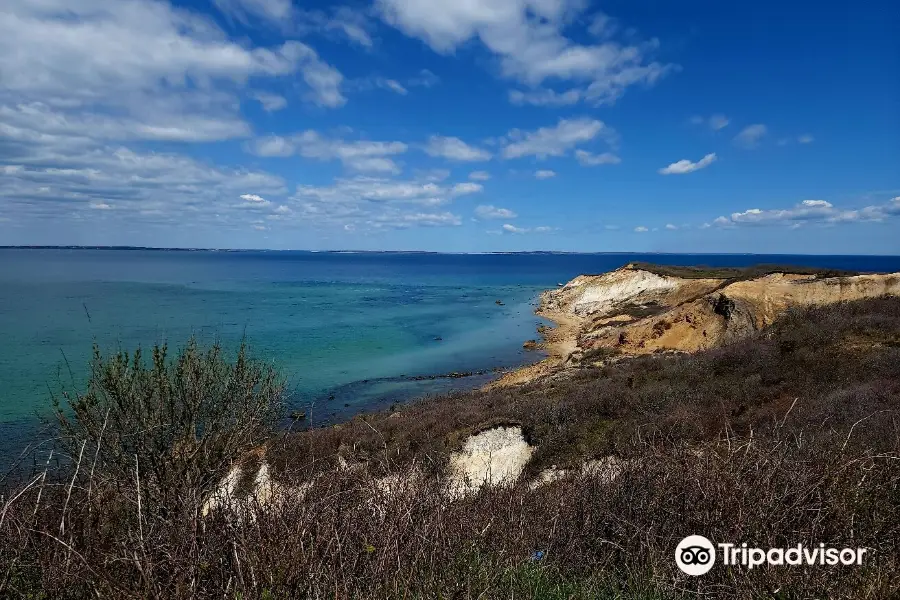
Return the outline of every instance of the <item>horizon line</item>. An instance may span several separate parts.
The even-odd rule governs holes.
[[[655,255],[700,256],[730,255],[735,256],[850,256],[895,257],[900,256],[896,254],[820,254],[786,253],[736,252],[664,252],[642,251],[580,251],[546,250],[492,251],[455,252],[422,250],[358,250],[352,249],[330,250],[253,248],[168,247],[158,246],[98,245],[37,245],[0,245],[0,250],[100,250],[202,252],[298,252],[316,254],[432,254],[459,255],[529,254],[601,255]]]

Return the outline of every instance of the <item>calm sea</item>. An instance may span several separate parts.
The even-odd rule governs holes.
[[[512,254],[458,255],[411,253],[362,253],[171,251],[62,249],[0,249],[0,448],[20,442],[49,406],[50,391],[81,386],[94,340],[105,350],[132,349],[165,340],[178,347],[193,333],[206,342],[218,338],[232,351],[245,336],[255,356],[275,363],[289,379],[292,404],[311,412],[321,422],[417,396],[483,383],[490,375],[458,379],[440,378],[415,381],[412,377],[517,366],[541,357],[521,349],[523,341],[536,337],[535,301],[539,292],[582,273],[602,273],[634,260],[680,265],[743,266],[762,262],[871,271],[900,271],[900,257],[832,256],[621,254]]]

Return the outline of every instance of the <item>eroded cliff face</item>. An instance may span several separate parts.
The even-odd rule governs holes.
[[[563,320],[567,324],[570,351],[562,360],[563,364],[594,362],[611,354],[637,355],[663,351],[693,352],[733,342],[761,330],[791,307],[821,305],[886,295],[900,295],[900,274],[823,277],[803,274],[773,273],[753,279],[731,282],[725,279],[700,279],[663,276],[629,265],[600,276],[580,276],[558,289],[543,293],[538,313],[555,321]]]
[[[686,279],[664,276],[627,266],[611,272],[595,276],[578,276],[560,289],[547,291],[542,298],[542,308],[562,310],[581,317],[606,317],[616,315],[629,308],[651,306],[673,306],[708,292],[722,284],[724,280],[716,279]]]

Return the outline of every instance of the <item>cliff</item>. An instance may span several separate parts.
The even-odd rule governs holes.
[[[900,295],[900,273],[852,275],[773,267],[757,267],[746,269],[698,269],[629,264],[614,271],[596,276],[579,276],[557,289],[543,292],[536,313],[556,323],[557,327],[546,333],[544,347],[550,356],[539,364],[507,375],[494,385],[518,384],[555,373],[567,367],[596,363],[612,358],[664,352],[694,352],[724,345],[755,334],[793,307],[819,306],[887,295]]]

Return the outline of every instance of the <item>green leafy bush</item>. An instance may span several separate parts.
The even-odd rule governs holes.
[[[248,358],[246,346],[242,344],[233,361],[226,360],[218,343],[206,350],[201,350],[193,338],[172,358],[166,345],[154,345],[148,362],[140,350],[133,353],[120,352],[106,358],[95,345],[90,379],[85,393],[65,393],[55,404],[62,439],[72,459],[81,462],[80,467],[105,483],[120,488],[140,484],[142,500],[146,505],[170,507],[182,505],[194,510],[233,461],[268,437],[281,414],[283,382],[274,369]]]

